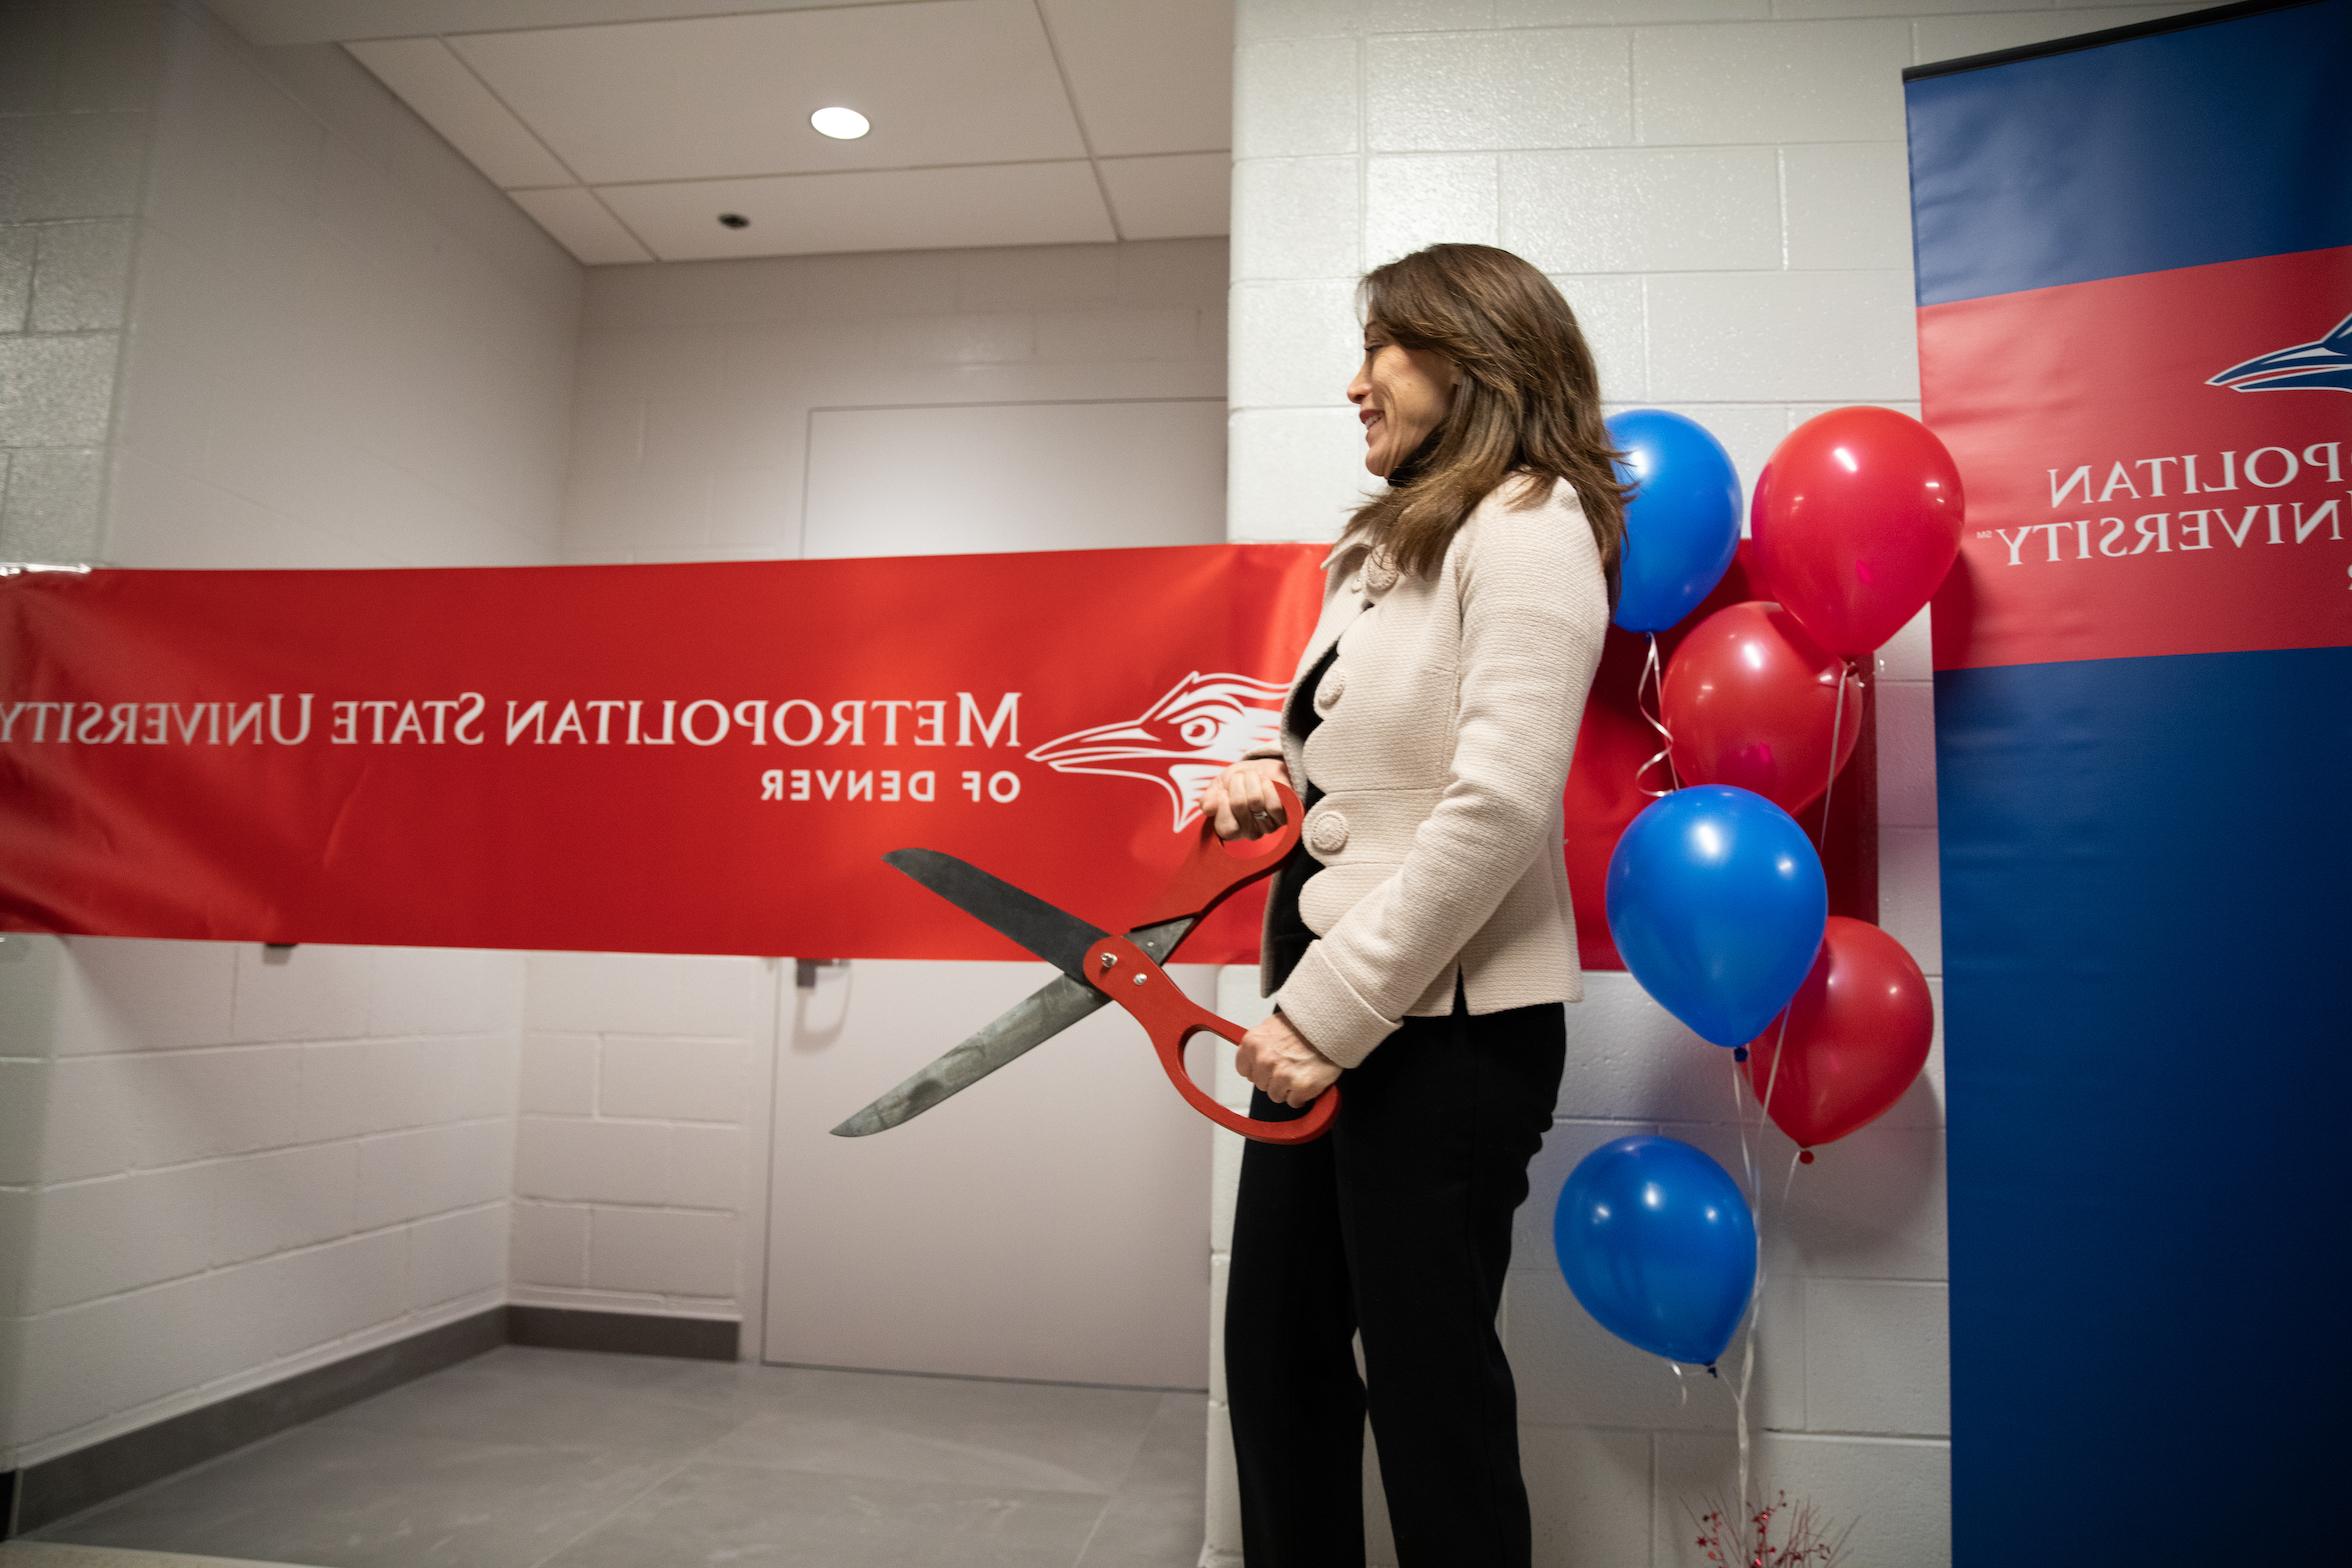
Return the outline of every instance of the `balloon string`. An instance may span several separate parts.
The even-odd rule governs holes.
[[[1751,1466],[1749,1429],[1747,1415],[1748,1383],[1754,1360],[1754,1332],[1752,1324],[1743,1351],[1741,1374],[1732,1391],[1735,1407],[1735,1423],[1737,1446],[1737,1489],[1739,1513],[1743,1521],[1749,1516],[1748,1491]]]
[[[1664,747],[1644,761],[1635,772],[1636,788],[1646,795],[1659,798],[1680,787],[1672,759],[1672,735],[1662,721],[1662,671],[1658,652],[1656,634],[1648,633],[1645,665],[1637,684],[1637,708],[1664,741]],[[1662,762],[1666,764],[1669,787],[1665,790],[1651,790],[1642,782],[1651,768]],[[1657,712],[1653,713],[1650,706],[1643,698],[1654,683],[1658,692]]]
[[[1759,1333],[1766,1277],[1762,1188],[1749,1140],[1742,1085],[1745,1069],[1738,1053],[1732,1055],[1735,1122],[1739,1133],[1743,1170],[1747,1180],[1752,1226],[1757,1240],[1756,1266],[1739,1376],[1732,1389],[1738,1450],[1738,1506],[1743,1517],[1747,1514],[1750,1465],[1750,1443],[1747,1419],[1747,1399],[1754,1366],[1756,1337]],[[1767,1075],[1766,1095],[1759,1114],[1758,1135],[1761,1139],[1771,1091],[1777,1079],[1780,1046],[1776,1040],[1773,1071]],[[1785,1037],[1787,1009],[1783,1009],[1780,1028]]]
[[[1763,1191],[1748,1138],[1742,1090],[1743,1066],[1735,1053],[1733,1064],[1735,1123],[1739,1131],[1743,1169],[1748,1181],[1752,1221],[1757,1239],[1757,1265],[1739,1378],[1733,1390],[1738,1458],[1738,1500],[1743,1519],[1747,1512],[1750,1457],[1747,1405],[1767,1275]],[[1843,695],[1849,678],[1861,683],[1850,656],[1842,661],[1833,717],[1828,776],[1823,793],[1821,837],[1826,840],[1830,807],[1838,765],[1838,743],[1842,735]],[[1794,999],[1780,1013],[1771,1062],[1759,1108],[1757,1129],[1759,1140],[1769,1122],[1769,1109],[1784,1056],[1785,1036]],[[1805,1152],[1801,1148],[1792,1154],[1783,1192],[1784,1204],[1792,1197],[1794,1174]]]
[[[1829,774],[1823,792],[1822,837],[1826,840],[1830,802],[1838,770],[1837,747],[1842,721],[1843,694],[1848,676],[1853,674],[1859,683],[1851,658],[1843,660],[1833,719]],[[1775,1038],[1772,1061],[1759,1111],[1759,1138],[1769,1117],[1769,1108],[1783,1059],[1783,1046],[1790,1013],[1793,1009],[1793,996],[1790,1004],[1782,1010]],[[1752,1167],[1749,1173],[1752,1185],[1756,1178]],[[1795,1158],[1801,1160],[1804,1151],[1800,1148]],[[1743,1157],[1745,1152],[1743,1133]]]
[[[1839,768],[1838,755],[1838,743],[1841,737],[1843,694],[1850,676],[1860,688],[1861,678],[1851,657],[1846,657],[1842,661],[1835,705],[1829,759],[1829,770],[1822,797],[1821,839],[1826,842],[1829,819],[1830,802]]]
[[[1782,1010],[1773,1046],[1772,1064],[1768,1072],[1763,1098],[1760,1103],[1758,1129],[1760,1139],[1769,1118],[1769,1106],[1776,1086],[1783,1055],[1782,1049],[1790,1013],[1793,1009],[1793,996],[1790,1005]],[[1751,1182],[1756,1179],[1751,1171]]]
[[[1749,1146],[1743,1083],[1744,1071],[1738,1053],[1734,1051],[1732,1085],[1734,1094],[1735,1122],[1739,1134],[1742,1168],[1750,1189],[1754,1190],[1756,1179],[1756,1165]]]

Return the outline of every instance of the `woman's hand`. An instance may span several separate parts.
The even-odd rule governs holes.
[[[1260,758],[1237,762],[1205,785],[1199,805],[1220,839],[1257,838],[1282,826],[1286,815],[1272,784],[1277,779],[1290,786],[1285,764],[1279,758]]]
[[[1275,1101],[1288,1106],[1305,1106],[1337,1080],[1344,1069],[1324,1056],[1296,1030],[1278,1009],[1260,1024],[1248,1030],[1237,1046],[1236,1070]]]

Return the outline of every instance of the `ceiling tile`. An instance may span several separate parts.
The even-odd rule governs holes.
[[[664,261],[851,251],[1098,242],[1116,238],[1090,163],[1074,161],[607,186],[597,193]],[[731,210],[752,220],[746,229],[728,229],[716,217]]]
[[[1099,165],[1122,239],[1132,240],[1224,235],[1229,229],[1232,158],[1223,151],[1102,160]]]
[[[1222,0],[1037,0],[1068,79],[1093,154],[1097,157],[1207,151],[1231,147],[1234,5]]]
[[[360,41],[346,46],[354,56],[501,188],[573,184],[574,177],[438,38]]]
[[[463,35],[450,44],[585,184],[1082,157],[1085,149],[1032,0],[931,0],[915,3]],[[873,121],[870,135],[850,143],[819,136],[806,122],[814,108],[845,103]]]
[[[510,191],[511,197],[584,265],[645,262],[656,259],[591,191],[581,187]]]
[[[846,5],[904,3],[900,0],[205,0],[210,8],[257,46],[573,25],[714,14],[789,10]]]

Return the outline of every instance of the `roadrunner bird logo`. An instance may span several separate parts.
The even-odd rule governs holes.
[[[2348,316],[2323,337],[2256,357],[2210,378],[2209,385],[2228,386],[2240,392],[2291,389],[2326,389],[2352,392],[2352,314]]]
[[[1152,781],[1167,790],[1172,799],[1175,831],[1183,832],[1198,813],[1198,795],[1207,782],[1252,748],[1272,742],[1278,733],[1286,686],[1228,672],[1195,672],[1186,676],[1138,716],[1067,734],[1034,747],[1026,756],[1060,771],[1110,774]]]

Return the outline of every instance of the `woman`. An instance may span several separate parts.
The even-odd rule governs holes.
[[[1255,837],[1281,824],[1273,777],[1301,792],[1302,836],[1268,896],[1260,990],[1276,1007],[1237,1047],[1255,1118],[1291,1119],[1345,1072],[1341,1110],[1327,1137],[1299,1147],[1245,1144],[1231,1248],[1223,1347],[1249,1568],[1362,1564],[1362,1427],[1368,1407],[1400,1568],[1526,1568],[1530,1512],[1518,1461],[1515,1385],[1495,1327],[1515,1211],[1555,1105],[1566,1053],[1564,1004],[1582,997],[1565,865],[1561,795],[1614,599],[1624,512],[1590,352],[1568,305],[1541,271],[1499,248],[1441,244],[1384,264],[1362,279],[1365,360],[1346,391],[1365,427],[1365,466],[1389,487],[1355,512],[1326,563],[1324,606],[1291,688],[1281,737],[1210,782],[1201,801],[1221,837]],[[1350,1338],[1361,1330],[1365,1374],[1360,1379]]]

